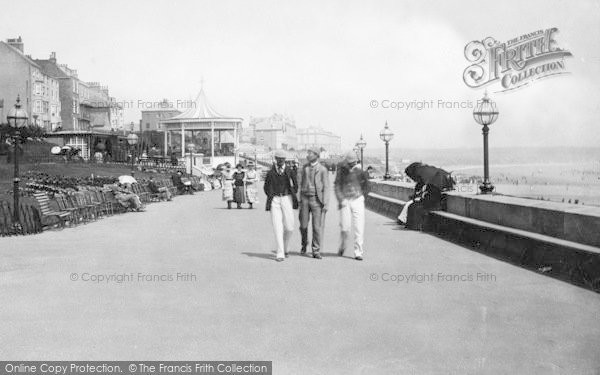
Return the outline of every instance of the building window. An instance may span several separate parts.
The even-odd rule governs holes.
[[[150,129],[150,123],[146,123],[146,129]]]

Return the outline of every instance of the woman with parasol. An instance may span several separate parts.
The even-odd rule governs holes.
[[[409,165],[405,170],[406,175],[416,182],[415,191],[411,199],[403,208],[398,218],[399,224],[405,224],[407,229],[422,230],[426,227],[426,221],[429,211],[441,208],[442,195],[442,191],[453,189],[454,183],[450,173],[440,168],[416,162]]]

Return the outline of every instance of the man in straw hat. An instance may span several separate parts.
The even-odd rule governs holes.
[[[266,176],[264,186],[264,191],[267,196],[266,210],[270,212],[275,236],[277,244],[277,249],[276,260],[280,262],[288,255],[289,249],[289,241],[293,232],[294,226],[294,215],[293,210],[298,208],[298,203],[296,195],[298,188],[296,174],[290,168],[285,166],[286,156],[285,152],[281,150],[277,150],[274,154],[276,162]]]
[[[368,187],[368,178],[358,164],[359,160],[355,152],[348,152],[338,166],[334,186],[340,212],[340,226],[341,230],[340,243],[338,255],[343,256],[346,247],[346,243],[350,235],[350,230],[352,230],[354,237],[354,256],[356,260],[363,260],[363,251],[365,216],[365,197]]]
[[[312,148],[307,150],[307,163],[301,167],[298,173],[299,196],[298,196],[300,212],[301,254],[305,254],[307,250],[308,240],[308,223],[312,214],[312,241],[311,245],[313,258],[318,259],[322,258],[320,253],[322,242],[323,228],[322,223],[324,219],[328,204],[330,184],[327,168],[319,162],[319,150]]]

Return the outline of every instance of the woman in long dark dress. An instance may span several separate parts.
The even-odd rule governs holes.
[[[416,173],[418,168],[424,166],[420,163],[416,162],[409,165],[405,170],[406,175],[416,182],[414,194],[411,197],[411,199],[404,207],[398,218],[399,223],[405,225],[407,229],[420,230],[426,229],[427,225],[427,219],[429,211],[441,208],[441,190],[436,185],[432,184],[426,183],[418,173]]]
[[[407,229],[419,230],[421,231],[427,229],[427,218],[430,210],[437,210],[441,208],[441,190],[436,186],[432,184],[425,184],[419,191],[415,193],[414,202],[408,208],[406,226]]]
[[[245,173],[243,170],[243,165],[239,163],[236,167],[237,171],[233,173],[234,187],[234,200],[237,204],[237,208],[241,210],[243,203],[246,203],[245,190]]]

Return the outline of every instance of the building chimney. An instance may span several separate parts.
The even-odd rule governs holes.
[[[17,37],[19,38],[7,39],[7,44],[8,44],[13,47],[18,49],[19,50],[23,53],[24,51],[24,44],[22,40],[21,36]]]
[[[49,60],[53,63],[56,64],[57,60],[56,59],[56,52],[51,52]]]

